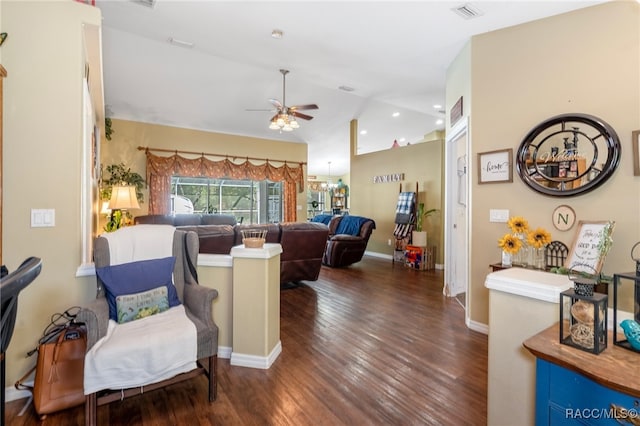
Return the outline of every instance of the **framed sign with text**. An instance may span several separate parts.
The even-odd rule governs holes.
[[[599,274],[602,268],[606,251],[602,247],[608,235],[613,229],[612,222],[606,221],[579,221],[577,228],[576,235],[574,239],[565,263],[565,268],[592,274]]]
[[[478,184],[491,183],[513,182],[512,163],[513,149],[503,149],[494,151],[479,153],[478,156]]]

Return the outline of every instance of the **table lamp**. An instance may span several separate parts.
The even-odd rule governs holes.
[[[122,215],[122,210],[135,209],[141,208],[140,207],[137,200],[136,190],[136,186],[113,186],[111,198],[109,202],[109,207],[111,210],[111,216],[110,221],[107,225],[107,230],[113,231],[123,226]]]

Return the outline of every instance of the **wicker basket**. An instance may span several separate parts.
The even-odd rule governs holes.
[[[265,242],[267,231],[265,230],[241,230],[242,238],[243,243],[246,248],[262,248]]]

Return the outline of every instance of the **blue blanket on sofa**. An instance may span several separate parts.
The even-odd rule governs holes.
[[[363,224],[371,219],[364,217],[348,215],[343,216],[336,230],[336,234],[345,234],[354,236],[358,236],[360,233],[360,229]],[[375,222],[374,227],[375,229]]]
[[[311,220],[311,222],[317,222],[322,223],[328,225],[331,220],[333,216],[334,215],[326,214],[321,214],[314,216]]]

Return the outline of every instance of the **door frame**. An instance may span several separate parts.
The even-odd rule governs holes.
[[[471,253],[470,234],[470,204],[471,200],[470,145],[468,117],[464,117],[451,128],[445,138],[445,207],[446,211],[445,220],[445,280],[443,293],[452,296],[461,292],[466,292],[465,301],[465,323],[469,326],[470,316],[470,268],[467,266],[462,288],[454,285],[456,256],[454,252],[455,246],[453,242],[453,227],[455,220],[457,193],[456,187],[457,183],[457,168],[456,143],[460,138],[464,138],[464,145],[467,158],[466,185],[466,222],[464,239],[466,247],[462,248],[466,254],[467,262],[469,263]]]

